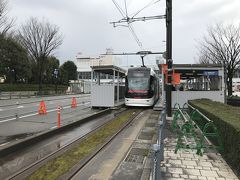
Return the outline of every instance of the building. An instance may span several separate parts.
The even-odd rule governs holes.
[[[121,60],[113,55],[113,50],[111,49],[106,49],[106,55],[101,55],[97,57],[86,56],[81,53],[78,53],[77,57],[76,55],[76,63],[78,76],[78,80],[90,80],[91,78],[91,66],[99,66],[114,65],[119,66],[121,62]],[[108,79],[107,77],[104,78]],[[102,76],[104,76],[103,74]]]
[[[83,55],[82,53],[78,53],[76,57],[75,61],[77,68],[78,79],[77,79],[80,84],[85,84],[85,87],[89,87],[89,86],[91,79],[91,74],[92,70],[91,67],[94,66],[106,66],[113,65],[118,66],[121,64],[121,60],[113,55],[113,50],[109,48],[110,49],[106,49],[106,53],[105,55],[101,55],[96,57]],[[100,74],[102,81],[109,82],[107,81],[112,80],[112,77],[108,77],[111,75],[105,74]],[[82,87],[77,86],[77,87],[81,88],[76,91],[85,93],[85,88],[80,85]],[[96,79],[97,79],[96,74],[93,74],[93,78]]]
[[[181,108],[188,100],[199,99],[205,98],[224,103],[226,94],[224,78],[224,70],[221,65],[213,64],[173,64],[174,74],[179,76],[179,82],[174,83],[172,91],[172,108],[175,104],[179,104]],[[166,77],[166,72],[160,63],[159,68]],[[165,94],[164,90],[163,92],[164,96]],[[175,77],[173,75],[173,80]]]

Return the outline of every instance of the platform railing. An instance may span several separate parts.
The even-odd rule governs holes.
[[[190,111],[190,117],[196,124],[201,131],[202,132],[202,136],[200,138],[199,146],[201,146],[201,148],[215,149],[220,152],[224,151],[223,150],[223,144],[219,133],[217,128],[214,124],[212,120],[211,120],[201,112],[200,111],[189,104],[187,104],[188,108]],[[208,146],[204,145],[204,141],[205,139],[208,143]],[[214,146],[209,140],[210,138],[213,142],[214,140]]]
[[[158,134],[157,143],[153,145],[153,153],[154,151],[153,158],[152,176],[152,180],[157,180],[161,179],[161,161],[165,160],[164,159],[164,146],[165,130],[164,130],[166,122],[166,105],[164,102],[163,107],[163,109],[159,117],[158,128]]]
[[[172,124],[172,130],[177,131],[178,137],[177,144],[175,150],[175,154],[180,149],[195,149],[197,150],[197,154],[202,155],[203,155],[204,148],[205,149],[214,149],[221,152],[223,149],[223,145],[216,126],[214,124],[212,120],[211,120],[202,113],[197,109],[188,104],[184,104],[183,108],[181,109],[179,105],[175,110],[173,119]],[[208,139],[210,139],[214,142],[214,146],[213,143]]]

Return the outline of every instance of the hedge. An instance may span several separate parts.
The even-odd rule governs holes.
[[[210,119],[214,122],[215,126],[217,127],[223,142],[224,148],[223,156],[225,159],[233,168],[238,174],[240,177],[240,107],[235,107],[218,102],[215,102],[208,99],[199,99],[197,100],[191,100],[190,99],[189,104],[196,108],[204,114]]]
[[[38,84],[0,84],[0,92],[4,92],[17,91],[38,91]],[[43,84],[42,87],[43,89],[41,90],[46,91],[55,91],[55,85],[53,84]],[[62,85],[58,85],[57,87],[58,91],[63,91],[67,90],[67,86]]]
[[[231,99],[236,99],[240,100],[240,97],[236,95],[233,95],[226,98]]]

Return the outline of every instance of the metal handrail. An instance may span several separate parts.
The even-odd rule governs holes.
[[[188,107],[189,107],[194,110],[198,112],[201,116],[209,122],[212,122],[212,120],[211,120],[207,117],[200,111],[189,104],[187,102]]]

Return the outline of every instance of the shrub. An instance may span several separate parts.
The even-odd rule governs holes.
[[[217,127],[223,142],[224,148],[223,156],[226,160],[236,171],[240,176],[240,107],[235,107],[224,104],[219,102],[215,102],[207,99],[200,99],[196,100],[193,100],[189,101],[189,104],[196,108],[204,114],[210,119],[214,122],[215,126]]]

